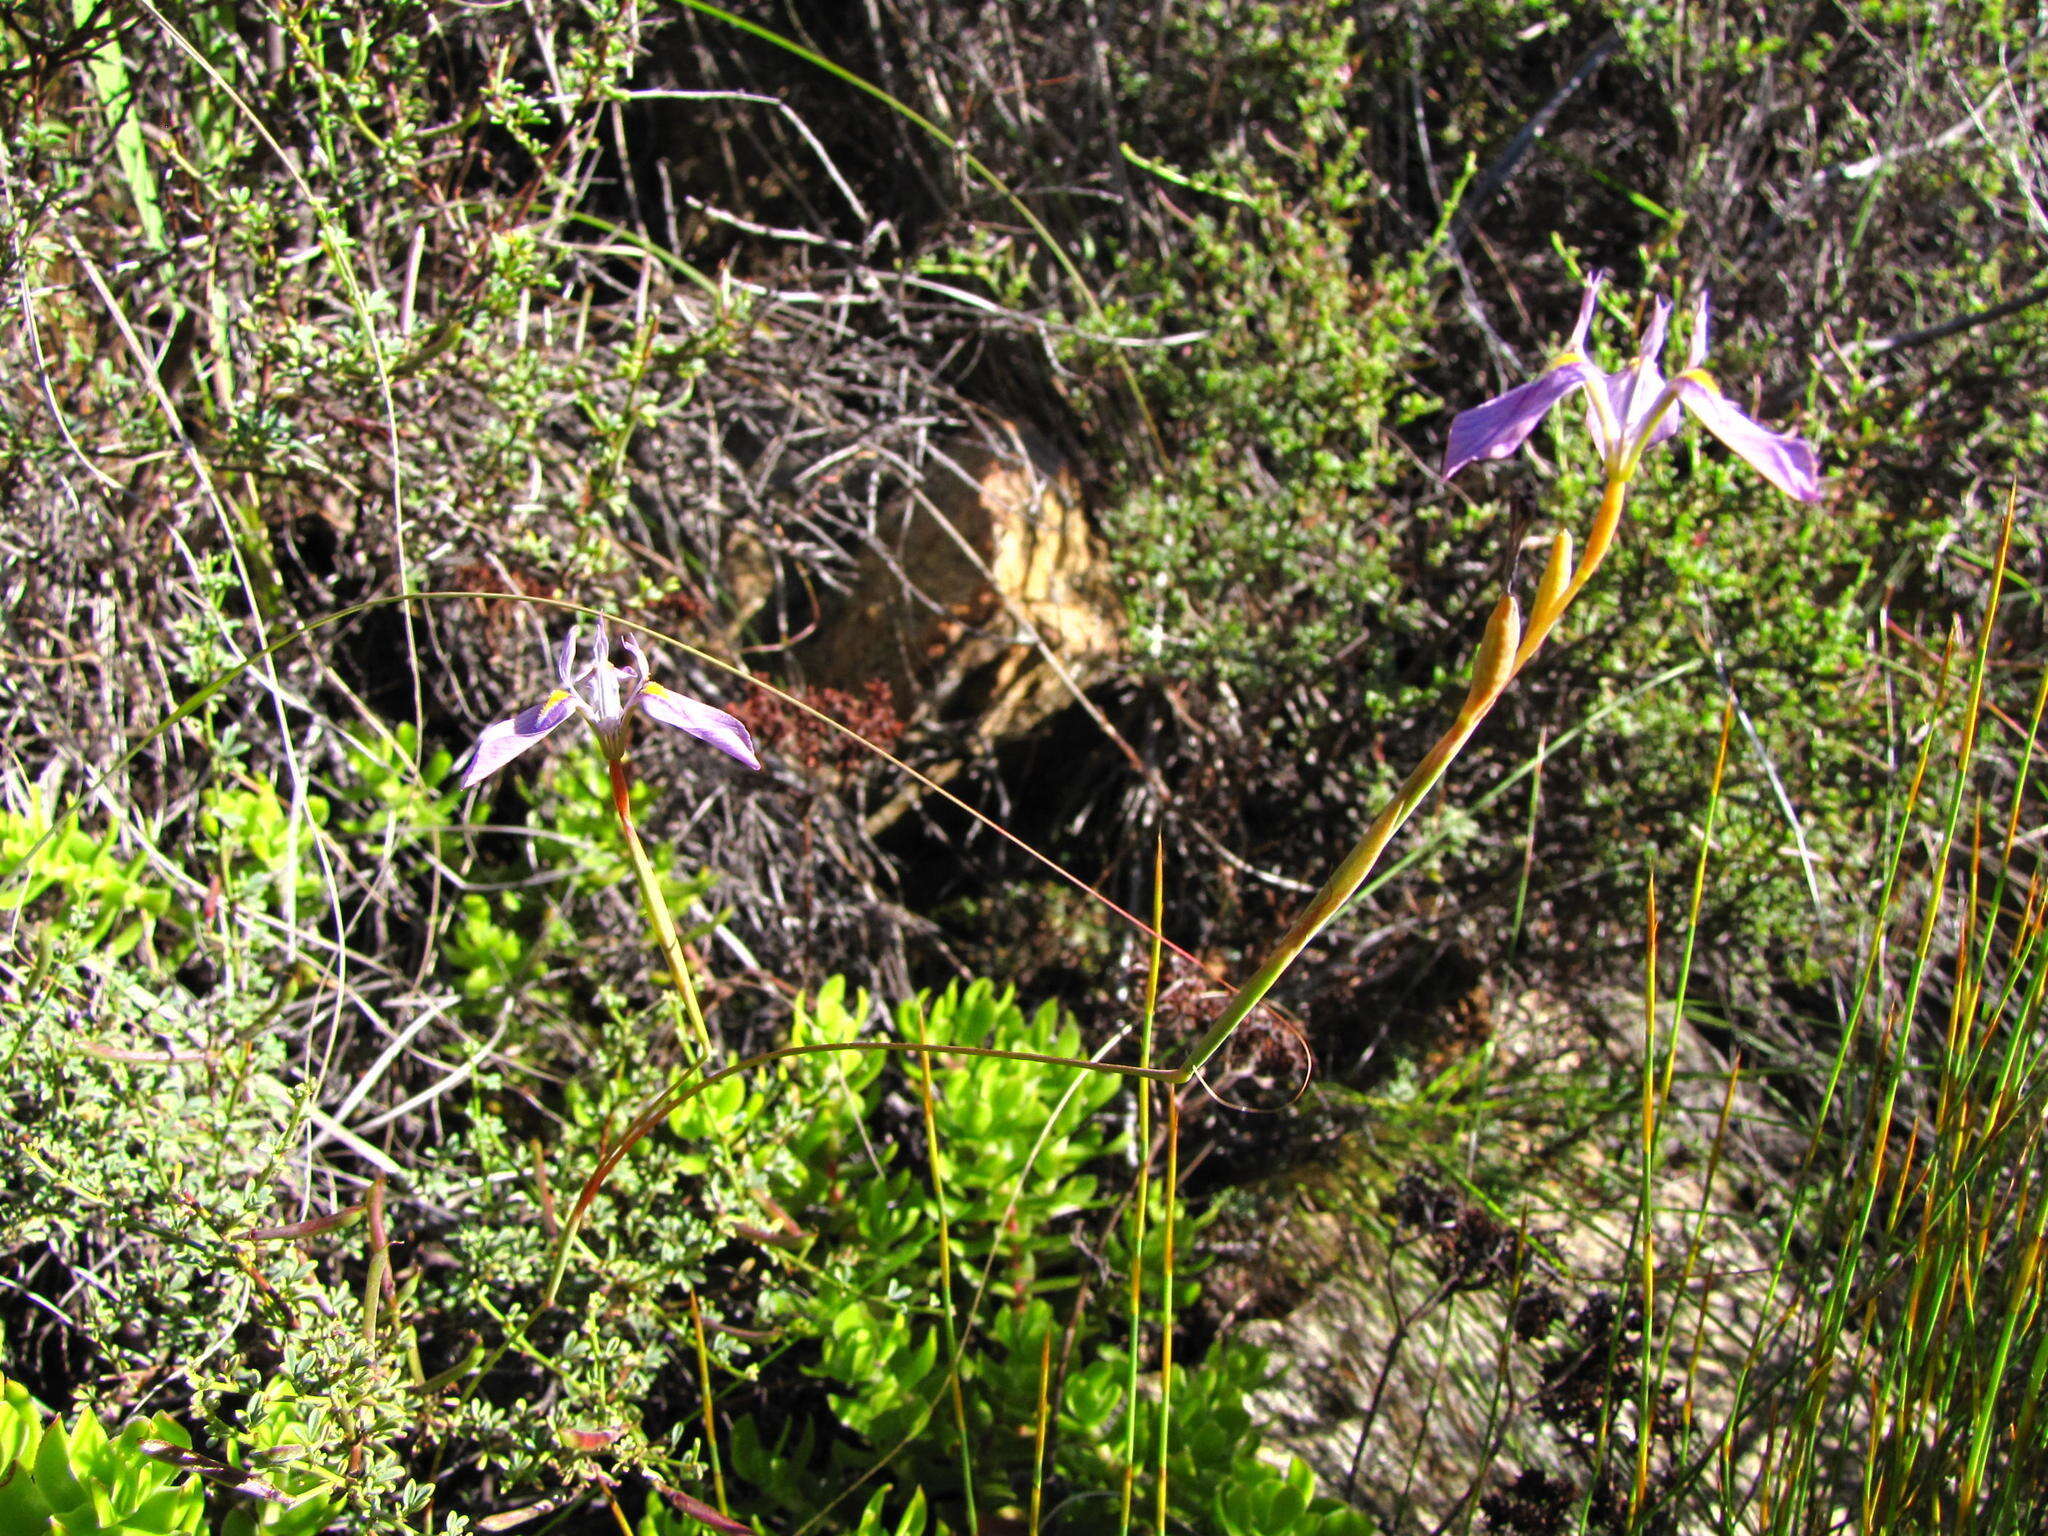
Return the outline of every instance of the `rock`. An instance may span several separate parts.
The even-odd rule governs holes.
[[[1536,992],[1501,1001],[1488,1072],[1508,1101],[1559,1102],[1608,1100],[1617,1117],[1589,1135],[1503,1116],[1486,1126],[1487,1162],[1517,1168],[1515,1208],[1492,1212],[1453,1175],[1396,1185],[1400,1165],[1436,1167],[1434,1157],[1415,1158],[1398,1123],[1376,1123],[1315,1168],[1276,1182],[1246,1226],[1246,1252],[1209,1276],[1211,1292],[1240,1272],[1250,1284],[1225,1322],[1268,1353],[1274,1377],[1253,1403],[1274,1457],[1301,1456],[1325,1492],[1360,1502],[1393,1534],[1456,1529],[1484,1496],[1541,1503],[1559,1488],[1586,1486],[1591,1432],[1569,1415],[1576,1378],[1632,1368],[1641,1344],[1629,1320],[1640,1266],[1630,1250],[1637,1207],[1631,1087],[1641,1079],[1639,1003],[1617,995],[1593,1016]],[[1671,1475],[1684,1433],[1693,1454],[1726,1429],[1732,1439],[1724,1470],[1743,1488],[1760,1476],[1766,1447],[1735,1419],[1735,1384],[1749,1371],[1768,1381],[1798,1368],[1797,1342],[1811,1330],[1813,1298],[1771,1280],[1775,1257],[1737,1190],[1746,1175],[1765,1177],[1798,1147],[1758,1148],[1748,1130],[1776,1119],[1744,1083],[1735,1096],[1742,1147],[1726,1146],[1711,1187],[1704,1178],[1718,1130],[1726,1070],[1686,1024],[1663,1139],[1669,1159],[1656,1178],[1657,1305],[1660,1401],[1671,1418],[1653,1453],[1653,1476]],[[1617,1387],[1615,1477],[1633,1473],[1634,1390]],[[1855,1442],[1867,1410],[1845,1392],[1825,1456]],[[1699,1497],[1669,1529],[1691,1536],[1721,1529]],[[1518,1291],[1511,1257],[1523,1242],[1530,1261]],[[1473,1529],[1540,1529],[1541,1522],[1505,1525],[1478,1515]],[[1511,1309],[1541,1303],[1549,1318]]]
[[[969,751],[928,770],[940,783],[953,776],[973,753],[1022,737],[1106,675],[1121,646],[1120,611],[1108,573],[1106,552],[1088,525],[1073,469],[1039,436],[1006,422],[979,437],[949,439],[933,447],[926,479],[885,515],[877,543],[864,554],[850,591],[796,656],[807,684],[853,691],[878,678],[886,681],[898,711],[913,728],[943,728]],[[885,825],[915,801],[913,788],[870,819]]]

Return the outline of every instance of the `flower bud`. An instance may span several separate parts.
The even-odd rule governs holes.
[[[1511,593],[1501,599],[1489,619],[1475,665],[1464,708],[1471,710],[1489,703],[1505,686],[1511,676],[1516,651],[1520,643],[1521,627],[1519,609]]]
[[[1545,626],[1556,618],[1556,607],[1566,589],[1573,571],[1574,543],[1569,532],[1560,530],[1554,538],[1549,558],[1541,577],[1532,603],[1531,623]]]

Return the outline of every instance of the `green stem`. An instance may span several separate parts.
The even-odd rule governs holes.
[[[1433,789],[1511,681],[1540,649],[1544,640],[1599,567],[1612,543],[1624,502],[1627,481],[1610,478],[1588,536],[1586,548],[1569,581],[1554,600],[1540,600],[1501,677],[1489,686],[1474,686],[1454,722],[1421,761],[1250,978],[1240,986],[1217,1021],[1188,1052],[1177,1070],[1177,1081],[1186,1082],[1217,1053],[1312,940],[1334,920],[1373,871],[1391,839]]]
[[[1137,1435],[1140,1406],[1138,1374],[1143,1336],[1144,1254],[1148,1215],[1150,1166],[1153,1153],[1151,1134],[1151,1084],[1141,1080],[1137,1086],[1137,1153],[1139,1158],[1133,1203],[1129,1284],[1129,1336],[1125,1386],[1125,1414],[1118,1529],[1119,1536],[1127,1536],[1131,1528],[1136,1477]],[[1155,843],[1150,955],[1144,997],[1140,1049],[1140,1067],[1151,1067],[1162,957],[1164,840]],[[1162,1417],[1161,1434],[1167,1431]]]
[[[1481,722],[1492,701],[1489,697],[1475,708],[1469,705],[1420,763],[1250,978],[1239,987],[1215,1025],[1190,1049],[1178,1070],[1182,1082],[1197,1072],[1215,1055],[1306,947],[1337,916],[1375,867],[1390,840],[1429,793]]]
[[[918,1053],[920,1099],[937,1227],[940,1309],[948,1363],[947,1386],[955,1421],[967,1530],[979,1531],[972,1448],[960,1374],[962,1352],[959,1325],[956,1321],[949,1211],[940,1142],[935,1116],[935,1095],[930,1052]],[[917,1010],[919,1043],[926,1041],[925,1017],[921,1004]]]
[[[1155,1529],[1159,1536],[1169,1532],[1169,1483],[1173,1388],[1175,1307],[1174,1302],[1176,1215],[1179,1169],[1179,1133],[1180,1111],[1178,1091],[1170,1085],[1164,1095],[1166,1114],[1166,1166],[1163,1182],[1162,1237],[1162,1284],[1160,1300],[1161,1351],[1160,1356],[1159,1425],[1156,1448]]]
[[[563,1219],[554,1261],[537,1310],[544,1312],[554,1303],[574,1239],[601,1185],[637,1141],[669,1115],[723,1080],[784,1060],[822,1054],[874,1052],[979,1057],[1065,1067],[1161,1082],[1178,1081],[1173,1069],[1132,1066],[1042,1053],[946,1042],[861,1040],[807,1043],[777,1047],[743,1059],[663,1092],[632,1122],[586,1183],[579,1197]]]
[[[630,808],[630,779],[624,759],[607,759],[614,808],[657,946],[665,959],[700,1054],[699,1062],[707,1066],[712,1056],[710,1037],[675,924],[661,889],[660,880],[638,836]],[[589,1202],[588,1193],[574,1206],[563,1223],[548,1276],[543,1289],[540,1310],[545,1312],[556,1300],[578,1229]]]
[[[639,838],[631,815],[627,766],[623,759],[608,759],[608,763],[615,810],[655,940],[667,964],[703,1061],[708,1063],[713,1053],[710,1036],[677,930],[661,887],[661,882]]]
[[[635,1143],[670,1114],[720,1082],[779,1061],[814,1055],[869,1052],[954,1055],[1027,1062],[1162,1082],[1175,1081],[1172,1069],[1132,1066],[1035,1052],[943,1042],[855,1040],[804,1043],[773,1048],[696,1077],[695,1081],[670,1087],[633,1121],[584,1184],[582,1192],[561,1220],[550,1268],[531,1318],[537,1318],[555,1306],[579,1230],[603,1183]],[[515,1343],[524,1341],[524,1329],[514,1330],[507,1324],[506,1337],[487,1350],[478,1351],[465,1370],[464,1396],[473,1393]],[[1170,1282],[1171,1207],[1168,1212],[1168,1273]]]
[[[717,1438],[714,1393],[702,1314],[696,1292],[693,1288],[688,1294],[688,1304],[693,1330],[696,1362],[698,1370],[706,1451],[710,1463],[717,1507],[720,1513],[729,1516],[730,1509]]]
[[[1026,1536],[1040,1536],[1044,1486],[1044,1466],[1050,1410],[1051,1351],[1053,1330],[1049,1325],[1041,1337],[1041,1346],[1034,1437],[1033,1470],[1027,1518]]]

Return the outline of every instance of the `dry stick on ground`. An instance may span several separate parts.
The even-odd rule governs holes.
[[[2048,301],[2048,283],[2043,283],[2011,299],[1996,305],[1929,326],[1867,341],[1852,341],[1842,345],[1840,351],[1849,356],[1875,356],[1898,350],[1926,345],[2001,320],[2035,305]]]
[[[1470,233],[1473,221],[1508,183],[1572,95],[1585,86],[1621,45],[1620,35],[1610,28],[1575,61],[1562,84],[1538,109],[1468,189],[1450,223],[1446,236],[1446,252],[1455,256]]]

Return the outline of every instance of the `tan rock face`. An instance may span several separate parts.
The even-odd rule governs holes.
[[[867,552],[848,598],[798,655],[807,680],[826,687],[857,688],[874,678],[887,680],[899,712],[913,724],[962,723],[983,743],[994,744],[1025,734],[1105,674],[1120,645],[1120,612],[1107,573],[1106,553],[1086,522],[1075,475],[1048,445],[1023,429],[999,425],[984,436],[941,443],[928,460],[930,474],[885,519],[879,546]]]

